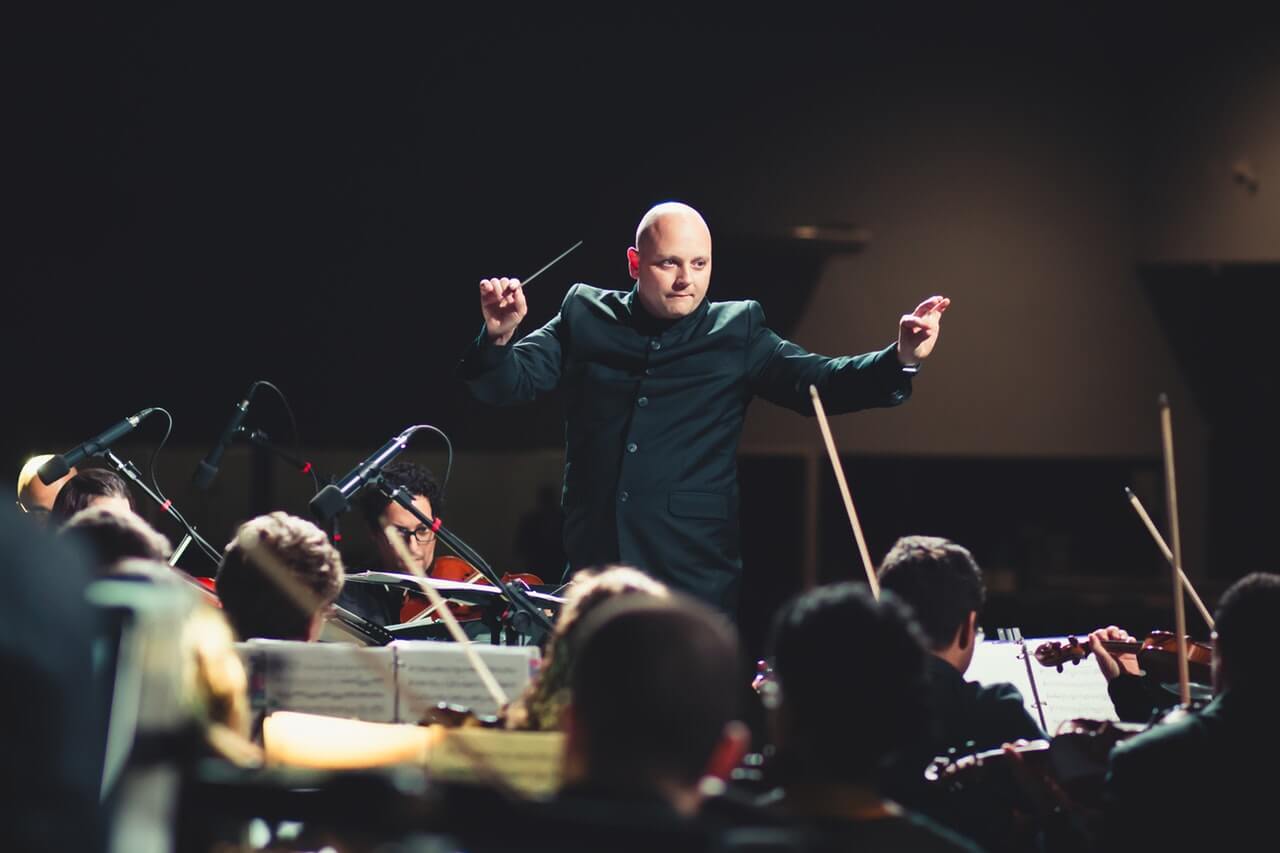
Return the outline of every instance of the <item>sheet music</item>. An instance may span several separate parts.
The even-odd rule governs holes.
[[[1078,718],[1119,721],[1107,690],[1107,683],[1094,660],[1088,658],[1075,665],[1066,664],[1060,674],[1055,668],[1042,666],[1032,656],[1032,663],[1049,734],[1055,734],[1061,723]],[[1065,643],[1066,637],[1048,637],[1026,641],[1027,654],[1032,654],[1038,645],[1052,641]]]
[[[398,719],[403,722],[417,722],[428,708],[440,702],[463,705],[482,715],[496,714],[498,707],[467,659],[461,646],[455,643],[431,641],[396,641],[389,646],[396,654],[396,669],[399,688]],[[477,643],[472,645],[493,673],[495,679],[511,699],[517,698],[530,681],[540,662],[540,652],[536,646],[498,646]]]
[[[236,646],[249,663],[252,690],[265,713],[283,710],[358,719],[373,722],[392,722],[396,720],[397,696],[394,653],[387,647],[363,647],[355,645],[255,639]]]
[[[559,732],[519,732],[474,728],[440,729],[440,738],[434,741],[427,758],[427,768],[433,777],[453,781],[485,781],[485,770],[497,775],[523,794],[535,796],[553,794],[559,785],[564,735]]]
[[[1035,681],[1035,691],[1030,683],[1027,665],[1021,657],[1022,650],[1017,642],[988,640],[978,646],[965,678],[983,684],[1006,682],[1014,684],[1021,692],[1029,714],[1039,722],[1042,715],[1048,735],[1054,734],[1062,722],[1077,718],[1118,720],[1105,681],[1093,660],[1086,660],[1075,666],[1067,665],[1061,674],[1053,668],[1043,666],[1032,657],[1030,670]],[[1066,638],[1050,638],[1025,639],[1026,650],[1029,655],[1042,643]],[[1035,697],[1038,691],[1041,707],[1037,710]]]

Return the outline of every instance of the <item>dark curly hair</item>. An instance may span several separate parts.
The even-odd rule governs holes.
[[[1223,593],[1215,613],[1215,628],[1217,653],[1232,688],[1254,690],[1266,688],[1274,692],[1280,692],[1274,685],[1276,668],[1269,644],[1275,625],[1280,619],[1280,574],[1255,572],[1238,580]]]
[[[382,476],[391,488],[403,488],[412,495],[425,497],[430,503],[433,513],[439,516],[443,507],[443,495],[440,486],[428,468],[406,460],[398,460],[383,468]],[[380,537],[381,533],[379,519],[390,502],[377,489],[367,488],[361,492],[359,500],[359,511],[369,529]]]

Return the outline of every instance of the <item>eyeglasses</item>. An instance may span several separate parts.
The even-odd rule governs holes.
[[[407,546],[409,543],[410,539],[414,539],[421,545],[426,545],[434,541],[436,533],[430,528],[424,524],[414,529],[405,528],[398,525],[394,526],[396,530],[404,540]]]
[[[38,505],[28,506],[20,499],[15,501],[17,508],[23,513],[33,515],[40,517],[47,517],[50,513],[49,509]]]

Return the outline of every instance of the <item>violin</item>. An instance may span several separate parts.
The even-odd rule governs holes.
[[[441,555],[436,558],[427,573],[428,578],[492,586],[491,582],[474,566],[464,559],[455,556]],[[406,595],[400,611],[400,621],[406,622],[416,617],[431,606],[424,596],[417,594]],[[451,602],[447,605],[458,621],[473,621],[482,618],[484,610],[481,606]],[[543,584],[543,580],[533,573],[506,573],[500,577],[503,584],[520,581],[529,586]]]
[[[948,755],[935,757],[923,774],[930,785],[952,792],[1015,781],[1026,772],[1049,780],[1076,804],[1089,808],[1100,808],[1102,783],[1107,770],[1110,752],[1115,745],[1144,730],[1146,726],[1103,720],[1074,719],[1063,723],[1053,740],[1038,739],[1019,742],[1000,748],[962,755],[953,750]],[[1025,781],[1019,784],[1025,797],[1031,794]],[[1023,806],[1029,808],[1032,803],[1024,801]],[[1012,766],[1015,759],[1022,767]]]
[[[1141,642],[1102,641],[1103,647],[1112,654],[1136,654],[1141,668],[1162,683],[1176,682],[1178,678],[1177,667],[1177,636],[1169,631],[1153,631]],[[1075,636],[1070,636],[1065,644],[1054,641],[1044,643],[1035,649],[1034,656],[1042,665],[1054,667],[1061,671],[1065,663],[1077,664],[1091,653],[1090,645],[1079,641]],[[1191,681],[1203,684],[1211,684],[1212,645],[1186,638]]]

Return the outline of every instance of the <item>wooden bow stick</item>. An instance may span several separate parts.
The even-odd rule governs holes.
[[[1172,544],[1172,578],[1175,619],[1175,632],[1177,643],[1180,701],[1183,707],[1190,707],[1189,669],[1187,653],[1185,607],[1182,592],[1182,555],[1177,510],[1177,500],[1175,480],[1170,405],[1166,394],[1160,394],[1159,402],[1166,486],[1166,496]]]
[[[1127,497],[1167,561],[1173,566],[1174,560],[1173,553],[1147,513],[1144,507],[1132,490],[1126,487],[1126,493]],[[1211,631],[1215,625],[1213,618],[1184,571],[1179,568],[1179,575],[1183,586],[1196,606]]]
[[[460,624],[440,594],[428,580],[424,572],[413,558],[394,526],[388,525],[384,530],[384,535],[404,567],[417,578],[419,587],[436,608],[454,640],[461,645],[470,664],[499,708],[508,704],[509,699],[482,658],[476,653]]]
[[[848,516],[873,595],[878,600],[880,596],[880,587],[856,513],[822,403],[815,385],[810,385],[809,389],[813,405]]]

